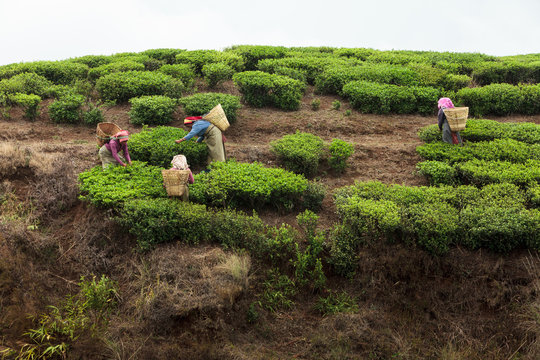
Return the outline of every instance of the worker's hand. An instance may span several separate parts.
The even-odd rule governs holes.
[[[132,162],[130,161],[129,160],[128,165],[132,165]]]
[[[182,139],[176,140],[175,141],[176,143],[180,143],[184,141],[183,137]]]
[[[123,162],[122,166],[125,167],[128,165],[124,163]]]

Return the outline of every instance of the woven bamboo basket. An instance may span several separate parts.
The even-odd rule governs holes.
[[[451,131],[455,132],[464,130],[466,127],[466,122],[468,117],[469,107],[456,107],[454,108],[449,108],[443,109],[445,115],[449,124]]]
[[[228,129],[230,125],[228,121],[225,113],[221,105],[222,104],[219,104],[213,108],[208,114],[204,115],[203,119],[209,121],[216,126],[222,131],[224,131]]]
[[[105,122],[101,122],[103,123],[98,123],[96,131],[96,138],[98,146],[103,146],[110,138],[112,136],[118,132],[122,130],[120,127],[113,123]]]
[[[165,186],[168,196],[182,196],[185,192],[189,176],[189,170],[162,170],[162,174]]]

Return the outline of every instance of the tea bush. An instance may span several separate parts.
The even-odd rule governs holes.
[[[155,95],[151,96],[143,96],[130,99],[131,108],[129,112],[130,120],[131,124],[144,125],[142,124],[151,125],[164,125],[172,121],[173,121],[173,114],[177,107],[177,101],[168,97],[159,95]]]
[[[290,210],[301,204],[302,196],[308,185],[308,181],[302,176],[277,168],[267,168],[258,163],[238,163],[234,161],[226,162],[211,162],[209,172],[195,175],[195,183],[190,186],[190,199],[196,202],[206,204],[211,206],[230,207],[246,206],[252,208],[261,208],[266,205],[272,205],[279,209]]]
[[[529,183],[534,181],[539,183],[540,179],[540,160],[528,160],[523,163],[513,163],[505,161],[490,161],[474,159],[466,162],[459,163],[455,165],[459,177],[466,183],[470,183],[478,186],[482,186],[487,184],[508,182],[525,187]]]
[[[244,45],[235,46],[230,49],[230,51],[239,56],[244,60],[245,69],[249,71],[252,70],[256,70],[258,62],[264,59],[270,59],[283,58],[286,54],[287,50],[285,47],[277,46]]]
[[[143,162],[137,161],[133,161],[131,165],[125,167],[119,166],[109,167],[104,171],[100,165],[79,174],[79,188],[81,193],[80,199],[89,202],[98,207],[105,207],[114,208],[121,206],[122,202],[132,199],[167,197],[166,191],[163,186],[163,179],[161,173],[161,168],[147,165]]]
[[[530,203],[532,207],[540,208],[540,185],[537,183],[533,183],[528,186],[527,191],[527,195],[529,202]]]
[[[326,195],[327,191],[326,186],[322,182],[316,181],[310,181],[308,184],[307,189],[304,191],[302,204],[304,208],[310,210],[314,212],[319,212],[322,207],[322,203]]]
[[[212,64],[207,64],[202,67],[202,72],[203,76],[207,83],[210,88],[213,88],[224,81],[232,79],[233,73],[234,75],[234,70],[230,66],[223,63],[214,63]]]
[[[196,77],[195,73],[191,65],[187,64],[167,64],[160,67],[159,72],[163,73],[172,77],[178,79],[185,85],[186,89],[191,89],[193,86],[195,77]]]
[[[233,77],[234,83],[242,94],[245,101],[249,104],[255,107],[273,106],[285,110],[298,110],[302,97],[305,90],[305,84],[300,81],[292,79],[288,77],[274,74],[270,74],[259,71],[249,71],[235,74]]]
[[[139,133],[131,134],[129,142],[129,151],[132,159],[146,162],[151,165],[166,168],[170,168],[172,158],[176,155],[181,154],[185,155],[190,166],[196,166],[205,165],[208,154],[208,149],[205,144],[192,141],[182,142],[178,144],[174,141],[183,137],[187,134],[187,131],[175,127],[159,126],[154,128],[144,127]]]
[[[344,172],[344,171],[347,166],[347,161],[350,156],[354,153],[354,145],[339,139],[332,139],[329,149],[330,154],[329,161],[330,166],[337,172],[340,173]]]
[[[201,116],[207,113],[219,103],[222,107],[230,124],[235,123],[237,118],[236,111],[241,108],[241,105],[239,97],[234,95],[221,93],[199,93],[186,97],[180,98],[179,102],[183,107],[185,114],[191,116]]]
[[[465,75],[451,74],[447,74],[444,80],[443,81],[443,87],[447,90],[456,92],[463,88],[466,88],[470,86],[472,81],[471,77]]]
[[[71,62],[69,61],[40,61],[23,63],[11,64],[0,68],[0,79],[5,79],[23,73],[34,73],[43,77],[55,84],[69,85],[70,84],[77,79],[85,79],[89,70],[88,66],[80,63]]]
[[[95,82],[97,79],[108,74],[116,72],[135,71],[145,71],[145,65],[139,62],[128,60],[123,60],[125,61],[120,61],[108,63],[94,68],[90,69],[88,73],[88,77],[90,80]]]
[[[111,56],[101,55],[87,55],[82,57],[72,58],[69,60],[70,62],[83,64],[89,67],[90,69],[93,68],[110,63],[112,61],[112,57]]]
[[[190,65],[197,75],[202,75],[202,69],[205,65],[212,64],[221,63],[231,67],[236,72],[243,71],[245,66],[243,58],[237,54],[220,52],[215,50],[194,50],[192,51],[184,51],[176,56],[176,62],[179,64],[186,64]]]
[[[469,107],[469,114],[473,116],[481,116],[489,114],[494,115],[507,115],[515,113],[521,113],[522,96],[520,87],[507,84],[494,84],[477,88],[465,88],[458,91],[456,95],[457,102]]]
[[[457,172],[455,168],[451,165],[445,162],[438,161],[434,160],[429,160],[418,163],[416,167],[417,171],[422,175],[426,176],[431,185],[454,185],[459,182],[457,178]]]
[[[392,113],[407,114],[411,113],[430,114],[434,114],[434,107],[440,95],[440,91],[434,88],[413,86],[407,87],[363,81],[354,81],[346,84],[343,88],[343,95],[349,99],[353,107],[363,112],[383,114]]]
[[[149,49],[142,52],[139,54],[148,56],[151,58],[163,61],[167,64],[174,64],[176,61],[176,55],[185,51],[187,51],[183,49],[163,48],[157,49]]]
[[[115,100],[119,102],[124,102],[134,97],[138,97],[146,95],[163,95],[178,99],[185,88],[181,81],[172,77],[159,72],[137,71],[127,71],[108,74],[98,79],[96,83],[96,88],[103,100],[108,101]]]
[[[30,95],[31,94],[37,95],[41,97],[45,95],[47,89],[53,84],[44,77],[33,73],[22,73],[12,77],[8,79],[0,80],[0,93],[13,94],[17,93]]]
[[[82,120],[84,124],[89,125],[96,125],[101,122],[104,122],[104,118],[103,113],[100,107],[94,104],[90,103],[88,105],[88,109],[82,112]]]
[[[316,174],[318,169],[319,164],[324,154],[324,144],[321,138],[313,134],[301,132],[297,130],[295,134],[286,135],[281,138],[270,143],[271,150],[278,158],[287,169],[296,173],[308,176],[312,176]]]
[[[85,101],[84,96],[76,94],[68,94],[63,96],[59,99],[50,104],[48,108],[50,117],[54,122],[59,123],[69,123],[73,124],[79,122],[81,118],[81,108]]]
[[[478,62],[474,67],[472,74],[473,79],[478,85],[483,86],[495,83],[507,83],[516,85],[520,83],[536,83],[540,82],[540,62],[522,63],[514,61]]]
[[[13,103],[22,107],[25,112],[24,117],[32,121],[35,120],[38,115],[38,107],[41,101],[41,97],[37,95],[31,94],[25,94],[18,93],[9,96],[8,99]]]

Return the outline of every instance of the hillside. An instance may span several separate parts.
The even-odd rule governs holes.
[[[138,248],[136,237],[118,222],[118,208],[100,208],[79,199],[77,175],[99,165],[94,126],[53,122],[48,109],[55,99],[40,101],[36,120],[28,120],[20,106],[3,107],[0,122],[0,355],[13,360],[25,345],[34,344],[26,332],[33,328],[43,332],[55,315],[69,324],[76,334],[51,332],[50,344],[67,344],[66,348],[57,348],[57,358],[80,359],[488,359],[537,359],[540,355],[540,258],[537,250],[520,246],[504,254],[483,248],[473,250],[458,243],[442,255],[433,255],[417,241],[394,241],[380,237],[367,237],[356,250],[354,275],[341,277],[329,261],[321,262],[326,280],[323,289],[301,284],[292,260],[285,259],[280,270],[291,278],[273,278],[274,259],[258,257],[245,250],[220,246],[216,242],[185,243],[184,239],[158,244],[146,252]],[[341,222],[333,196],[340,189],[360,182],[373,181],[410,187],[429,186],[428,180],[417,172],[416,165],[423,160],[415,149],[422,144],[418,131],[437,122],[434,102],[432,114],[374,114],[357,111],[342,96],[316,93],[314,85],[307,85],[296,111],[285,111],[272,106],[258,108],[243,102],[234,124],[225,132],[227,155],[241,163],[259,162],[269,168],[282,165],[270,148],[270,143],[298,130],[319,136],[327,146],[336,137],[355,145],[344,174],[337,173],[324,160],[313,180],[323,183],[327,191],[319,212],[317,230],[324,234],[323,259],[330,257],[333,227]],[[286,223],[299,233],[298,249],[306,249],[314,244],[296,218],[304,209],[295,208],[290,212],[264,206],[256,210],[264,225],[277,228]],[[99,281],[102,275],[116,283],[115,292],[92,294],[94,303],[109,296],[110,305],[102,305],[86,313],[68,312],[92,305],[77,303],[81,287],[89,293],[88,280]],[[137,135],[144,127],[130,123],[130,103],[120,102],[102,107],[104,121],[113,122]],[[217,92],[238,96],[242,95],[230,79],[214,87],[197,78],[193,92]],[[502,123],[540,123],[540,115],[484,116]],[[180,105],[167,126],[182,127],[184,116],[189,116]],[[320,100],[320,109],[313,110],[313,100]],[[275,308],[268,307],[268,297],[273,297]],[[296,280],[291,294],[289,279]],[[250,217],[252,209],[240,208]],[[333,104],[338,100],[342,106],[337,110]],[[194,174],[201,171],[201,166],[194,166]],[[49,306],[61,309],[56,314]]]

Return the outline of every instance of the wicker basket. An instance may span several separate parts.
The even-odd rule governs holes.
[[[96,131],[96,138],[98,146],[103,146],[110,138],[112,136],[118,132],[122,130],[120,127],[113,123],[105,122],[101,122],[103,123],[98,123]]]
[[[185,192],[189,176],[190,170],[162,170],[162,174],[165,186],[168,196],[182,196]]]
[[[213,108],[208,114],[204,115],[203,119],[209,121],[216,126],[222,131],[223,131],[227,130],[230,125],[228,121],[225,113],[221,105],[222,104],[219,104]]]
[[[455,132],[464,130],[466,127],[466,122],[468,117],[469,107],[456,107],[454,108],[447,108],[443,110],[449,124],[451,131]]]

